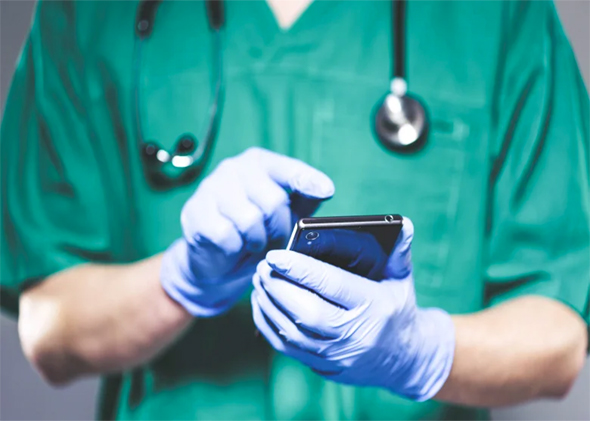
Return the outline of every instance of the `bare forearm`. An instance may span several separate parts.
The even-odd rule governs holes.
[[[85,374],[109,372],[128,368],[148,360],[173,341],[193,320],[187,312],[165,294],[159,283],[160,255],[136,263],[127,265],[84,265],[55,274],[23,294],[20,303],[19,331],[23,348],[28,358],[49,382],[60,384]]]
[[[556,301],[540,297],[529,296],[514,300],[485,311],[465,316],[454,316],[456,331],[456,347],[453,367],[446,383],[435,398],[441,400],[472,406],[493,407],[515,404],[540,397],[561,397],[566,394],[584,364],[587,346],[587,332],[583,320],[569,308]]]

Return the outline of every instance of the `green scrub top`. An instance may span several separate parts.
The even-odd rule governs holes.
[[[528,293],[548,296],[566,303],[588,320],[590,273],[589,100],[572,52],[551,2],[409,2],[407,13],[407,72],[410,91],[424,99],[432,123],[427,147],[419,154],[403,156],[385,151],[373,137],[371,113],[389,86],[391,58],[390,2],[384,1],[314,1],[289,31],[280,30],[266,2],[227,1],[224,37],[225,104],[219,134],[207,173],[222,160],[256,145],[298,158],[324,171],[335,181],[336,195],[320,209],[322,215],[399,213],[411,217],[416,228],[413,256],[419,306],[438,306],[452,313],[470,313]],[[52,2],[40,3],[14,77],[2,125],[2,194],[2,307],[16,313],[19,291],[55,272],[84,262],[129,263],[162,251],[180,234],[179,210],[199,183],[166,192],[151,191],[142,173],[132,110],[132,53],[137,2]],[[297,362],[272,352],[269,345],[255,335],[247,296],[235,309],[218,318],[197,320],[189,332],[159,357],[139,368],[104,378],[99,418],[132,419],[485,419],[487,412],[434,402],[414,403],[378,389],[347,387],[327,382]],[[207,114],[212,70],[212,42],[202,2],[164,1],[158,9],[154,32],[144,48],[141,109],[145,135],[170,148],[181,133],[199,131]]]

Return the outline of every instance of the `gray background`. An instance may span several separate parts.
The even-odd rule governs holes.
[[[97,379],[87,379],[62,389],[57,390],[45,385],[39,377],[30,367],[21,352],[17,333],[16,323],[3,315],[0,319],[0,419],[41,419],[48,420],[93,419],[98,383]],[[590,368],[588,363],[568,397],[563,402],[552,402],[546,401],[493,411],[493,418],[499,420],[590,420]],[[14,65],[24,38],[27,34],[34,3],[26,0],[14,1],[0,0],[0,113],[2,112]],[[590,2],[586,0],[577,1],[559,0],[557,4],[562,21],[573,45],[587,86],[590,81]]]

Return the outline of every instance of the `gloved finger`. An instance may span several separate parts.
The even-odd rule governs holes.
[[[232,272],[239,273],[247,273],[251,279],[255,272],[255,269],[258,263],[263,260],[266,252],[262,250],[261,252],[253,253],[242,254],[241,258],[238,260],[233,268]]]
[[[279,335],[285,338],[285,340],[303,350],[316,354],[324,352],[328,344],[323,344],[319,341],[304,335],[290,319],[271,301],[263,287],[260,283],[260,277],[256,273],[253,278],[253,283],[256,294],[256,299],[263,313],[272,323],[278,330]]]
[[[243,190],[235,190],[232,192],[228,192],[227,196],[218,199],[218,206],[220,213],[233,223],[244,240],[244,245],[247,250],[253,252],[257,252],[265,249],[267,244],[267,236],[263,214],[259,207],[250,201]]]
[[[206,193],[194,195],[184,206],[181,213],[181,224],[183,232],[183,236],[190,245],[195,245],[200,241],[211,243],[221,249],[225,250],[229,254],[235,253],[241,250],[242,246],[242,240],[240,235],[236,231],[233,223],[223,216],[218,210],[215,197]]]
[[[184,238],[180,238],[171,245],[165,254],[161,264],[160,279],[163,288],[172,298],[181,303],[191,314],[206,317],[218,315],[231,307],[249,287],[251,283],[252,275],[245,270],[237,271],[223,277],[223,282],[216,283],[209,278],[192,277],[190,258],[186,259],[189,254],[189,246]],[[187,282],[178,282],[178,275],[191,277]]]
[[[233,306],[250,287],[252,277],[247,275],[238,277],[234,276],[231,280],[219,284],[201,283],[198,290],[193,296],[195,300],[213,311],[213,314],[218,314]]]
[[[412,271],[411,248],[414,232],[414,227],[412,221],[408,218],[404,216],[402,230],[399,236],[391,256],[388,260],[384,273],[386,278],[401,279],[405,279]]]
[[[182,210],[181,219],[183,234],[188,246],[189,258],[194,275],[198,278],[205,276],[213,280],[226,271],[226,266],[235,264],[239,259],[239,254],[243,246],[243,241],[241,236],[237,231],[233,223],[223,216],[217,209],[214,201],[204,195],[190,200]],[[198,199],[198,205],[192,201]]]
[[[206,279],[196,279],[194,282],[198,287],[204,297],[222,297],[226,295],[240,295],[248,289],[252,283],[252,268],[244,267],[234,272],[224,275],[223,278],[215,282],[211,282]]]
[[[340,268],[293,251],[283,250],[272,250],[267,253],[266,262],[276,271],[297,284],[314,292],[326,299],[346,309],[351,309],[363,304],[366,300],[367,292],[375,287],[375,282],[348,272]]]
[[[286,191],[271,180],[266,174],[256,171],[256,174],[252,175],[248,182],[244,184],[250,201],[256,205],[260,209],[264,216],[267,236],[268,238],[268,247],[275,248],[285,247],[292,229],[291,213],[289,207],[290,204],[289,197]]]
[[[278,335],[276,327],[272,327],[269,321],[262,311],[256,297],[257,292],[253,291],[251,298],[252,310],[254,323],[259,331],[274,349],[307,365],[317,372],[332,372],[336,371],[333,367],[334,364],[330,361],[318,356],[297,348]]]
[[[313,334],[315,338],[326,340],[334,339],[342,337],[350,316],[340,307],[323,299],[318,295],[289,281],[276,276],[272,276],[272,268],[263,260],[258,264],[256,272],[265,291],[277,307],[292,320],[299,329]]]
[[[260,163],[272,180],[288,191],[297,193],[308,198],[324,200],[333,196],[334,192],[334,185],[331,179],[327,175],[320,171],[299,160],[272,152],[264,149],[257,148],[253,148],[250,152],[258,154],[258,159]]]

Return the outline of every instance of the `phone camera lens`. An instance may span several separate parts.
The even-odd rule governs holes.
[[[389,223],[395,222],[394,221],[394,217],[391,215],[386,215],[385,217],[385,221]]]
[[[307,240],[311,241],[315,240],[319,237],[319,233],[314,231],[310,231],[312,232],[307,233],[305,237]]]

